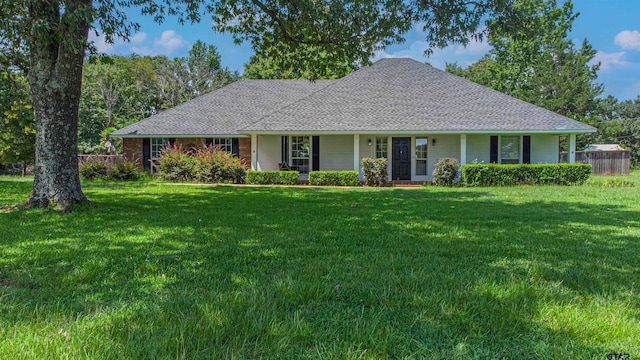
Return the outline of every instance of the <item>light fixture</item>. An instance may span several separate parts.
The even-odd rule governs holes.
[[[369,138],[368,141],[368,146],[372,146],[372,139]]]
[[[435,138],[433,138],[432,141],[432,146],[436,146],[436,142],[437,142]]]

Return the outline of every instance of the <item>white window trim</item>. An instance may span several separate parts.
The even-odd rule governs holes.
[[[389,146],[388,137],[375,137],[375,150],[374,148],[375,154],[375,158],[384,158],[389,159]],[[380,157],[378,155],[378,141],[385,141],[384,142],[385,147],[385,151],[384,151],[386,156]],[[384,143],[380,142],[381,146]]]
[[[416,136],[414,139],[414,164],[413,164],[415,168],[414,172],[416,177],[424,177],[429,176],[429,152],[430,148],[429,143],[429,137],[427,136]],[[427,148],[426,149],[426,157],[424,158],[419,158],[417,154],[418,150],[418,146],[417,141],[419,139],[425,139]],[[420,160],[424,160],[426,163],[425,174],[417,174],[417,162]]]
[[[307,160],[307,171],[303,172],[296,168],[297,172],[298,170],[301,175],[306,175],[310,173],[312,164],[312,156],[313,152],[312,145],[312,136],[308,135],[293,135],[289,137],[289,166],[296,167],[294,164],[294,159],[299,160]],[[300,137],[306,137],[309,145],[308,157],[293,157],[293,137],[299,138]]]
[[[167,138],[151,138],[149,143],[150,149],[150,160],[154,161],[159,159],[159,156],[162,151],[162,149],[170,144],[169,139]]]
[[[220,147],[220,148],[228,153],[232,153],[233,149],[232,143],[232,138],[213,138],[213,140],[212,144],[214,148]]]
[[[498,164],[503,164],[502,151],[502,143],[503,137],[518,137],[519,139],[519,147],[518,152],[519,156],[518,160],[518,164],[522,164],[523,158],[523,136],[521,135],[510,135],[507,134],[503,135],[499,135],[498,140],[499,138],[498,145]]]

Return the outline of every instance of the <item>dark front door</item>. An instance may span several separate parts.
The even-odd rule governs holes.
[[[411,138],[407,137],[394,137],[392,140],[392,180],[411,180],[411,158],[410,154],[411,142]]]

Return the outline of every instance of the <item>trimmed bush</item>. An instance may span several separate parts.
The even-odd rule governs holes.
[[[375,159],[369,158],[362,158],[362,169],[363,175],[365,179],[365,183],[367,186],[384,187],[386,184],[388,176],[387,165],[387,158],[379,158]]]
[[[108,165],[106,161],[102,160],[91,160],[87,161],[79,167],[79,173],[82,178],[87,179],[103,179],[107,177]]]
[[[246,176],[246,182],[249,184],[259,184],[264,185],[271,184],[275,184],[294,185],[298,183],[299,175],[299,171],[264,171],[248,170]]]
[[[533,185],[580,185],[585,183],[589,178],[591,174],[591,164],[526,164],[514,165],[492,164],[466,164],[461,167],[462,181],[465,186],[488,186]]]
[[[310,172],[308,180],[310,185],[329,186],[357,186],[359,182],[359,175],[357,171],[350,170],[352,171],[314,171]]]
[[[440,186],[447,186],[452,187],[459,173],[459,164],[457,160],[452,158],[442,158],[438,160],[438,161],[433,172],[433,184]]]

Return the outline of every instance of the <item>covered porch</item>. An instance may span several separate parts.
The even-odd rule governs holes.
[[[442,158],[456,158],[460,164],[473,163],[501,163],[505,164],[532,163],[558,163],[559,155],[559,136],[569,136],[569,163],[575,163],[575,134],[549,134],[545,133],[531,134],[506,133],[502,134],[482,133],[398,133],[391,134],[373,133],[351,134],[322,133],[318,134],[251,134],[251,169],[256,170],[278,170],[287,169],[300,171],[300,180],[306,180],[310,171],[327,170],[353,170],[361,172],[362,158],[388,158],[388,180],[430,181],[437,161]]]

